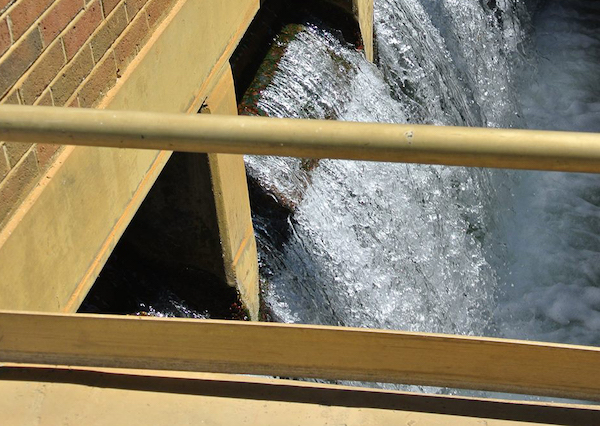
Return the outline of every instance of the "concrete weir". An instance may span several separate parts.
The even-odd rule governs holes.
[[[179,229],[180,251],[165,249],[164,260],[185,260],[186,264],[207,270],[237,289],[251,319],[258,319],[258,265],[242,155],[206,154],[173,154],[168,151],[149,151],[69,146],[61,151],[33,189],[23,195],[0,230],[0,309],[75,313],[89,291],[120,238],[169,160],[179,172],[167,185],[178,185],[176,203],[186,206],[184,210],[214,234],[208,235],[192,228]],[[118,78],[114,86],[104,94],[95,106],[103,109],[193,113],[237,114],[235,87],[229,60],[260,7],[259,0],[234,0],[204,1],[180,0],[174,4],[162,22],[155,28],[137,54],[124,69],[117,70]],[[373,7],[371,0],[330,0],[333,4],[354,15],[361,29],[366,57],[373,58],[372,29]],[[159,247],[164,241],[164,235],[172,234],[172,224],[149,221]],[[72,95],[71,106],[83,106],[83,96]],[[209,177],[204,186],[193,180],[202,174]],[[150,1],[142,11],[147,9],[150,20]],[[94,72],[87,78],[93,83]],[[195,196],[195,204],[188,202]]]

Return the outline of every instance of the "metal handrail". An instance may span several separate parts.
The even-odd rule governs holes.
[[[124,148],[169,150],[173,151],[271,155],[316,158],[326,158],[504,168],[600,173],[600,134],[570,132],[400,124],[364,123],[317,120],[281,119],[261,117],[225,116],[202,114],[196,115],[29,106],[1,105],[0,110],[0,139],[9,141]]]

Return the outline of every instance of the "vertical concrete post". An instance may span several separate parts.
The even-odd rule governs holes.
[[[258,319],[259,301],[257,250],[252,223],[244,161],[242,155],[209,154],[208,157],[220,238],[226,279],[229,285],[236,286],[252,320]],[[219,81],[206,100],[207,110],[212,114],[222,114],[237,115],[237,107],[233,77],[228,64]]]
[[[374,8],[374,0],[325,0],[349,13],[353,14],[359,26],[363,43],[365,55],[368,60],[372,62],[374,59],[373,30]]]
[[[206,279],[198,283],[193,290],[202,298],[202,292],[209,294],[215,290],[210,286],[224,282],[238,289],[240,297],[252,320],[258,320],[259,302],[258,269],[256,243],[254,237],[243,156],[238,155],[189,153],[174,152],[148,195],[140,207],[123,238],[124,243],[149,262],[155,262],[168,268],[197,270],[206,275]],[[231,69],[228,65],[214,77],[216,82],[205,100],[207,107],[202,109],[203,113],[224,114],[237,114],[237,106]]]
[[[364,46],[364,50],[366,57],[369,61],[373,62],[374,58],[373,31],[374,9],[374,0],[352,0],[352,9],[355,16],[358,21]]]

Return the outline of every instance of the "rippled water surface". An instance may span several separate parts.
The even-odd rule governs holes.
[[[466,334],[502,336],[600,345],[600,222],[598,181],[594,175],[510,171],[452,167],[322,160],[313,168],[301,160],[270,157],[247,157],[248,173],[291,210],[276,238],[268,213],[255,212],[265,301],[275,320]],[[512,0],[485,2],[470,0],[376,0],[375,29],[378,42],[377,66],[366,62],[362,55],[327,29],[309,23],[287,47],[271,84],[262,91],[257,106],[269,116],[367,121],[600,131],[600,62],[599,7],[589,2],[567,1],[527,2]]]

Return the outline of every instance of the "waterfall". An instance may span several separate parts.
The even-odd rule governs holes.
[[[276,218],[265,209],[255,209],[254,218],[260,253],[261,283],[266,304],[275,321],[325,324],[600,344],[600,192],[596,176],[559,173],[524,172],[436,166],[322,160],[317,163],[299,159],[247,156],[248,174],[289,210]],[[599,7],[583,1],[461,0],[377,0],[375,5],[376,65],[372,64],[331,30],[308,21],[286,48],[270,84],[261,92],[256,106],[267,116],[282,117],[501,127],[522,127],[590,131],[600,131],[599,55],[600,37],[598,30]]]

